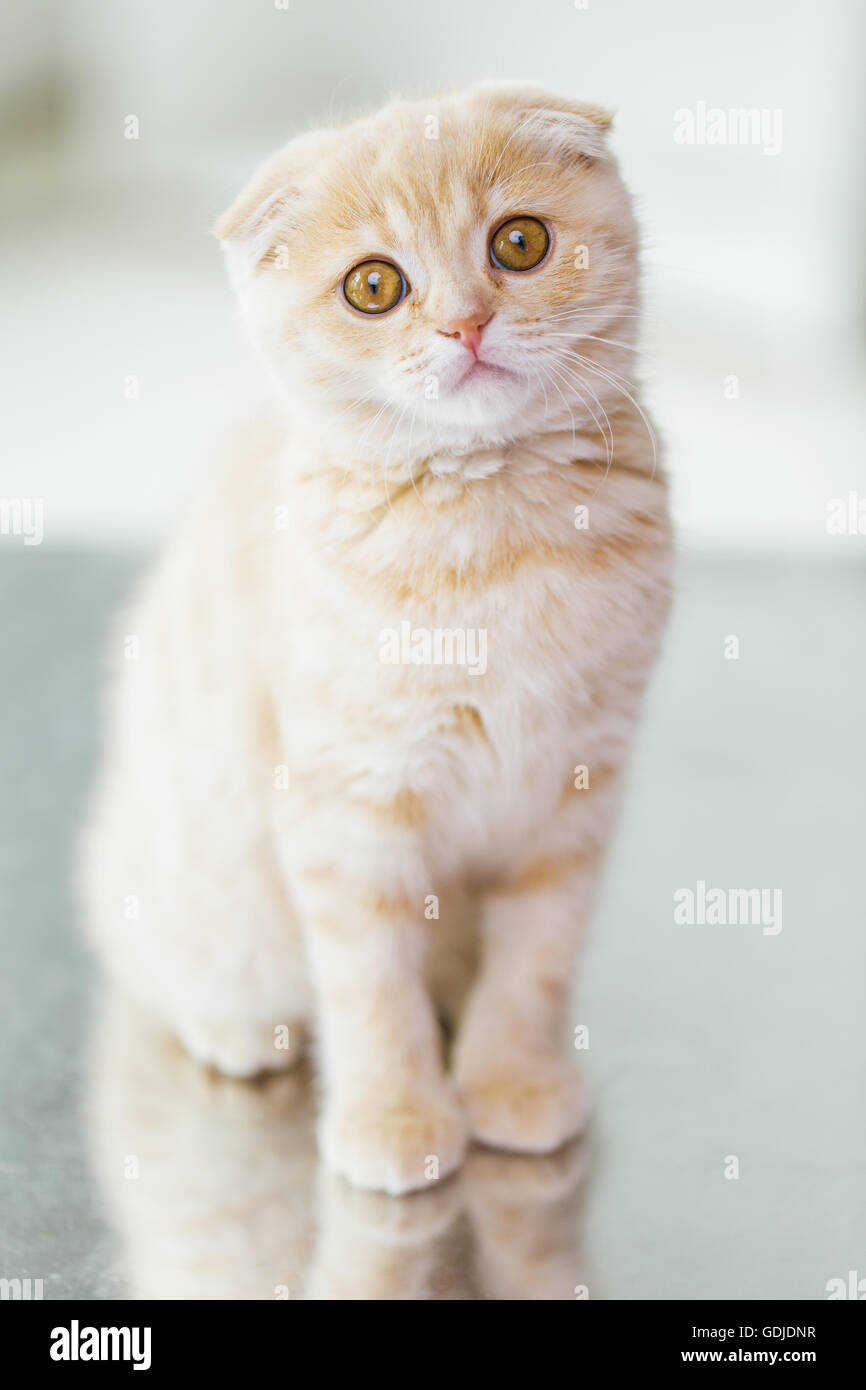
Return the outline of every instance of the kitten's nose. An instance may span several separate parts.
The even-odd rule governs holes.
[[[453,320],[445,327],[438,330],[441,335],[460,339],[461,343],[476,356],[482,340],[482,332],[492,319],[493,315],[489,313],[485,318],[481,311],[468,316]]]

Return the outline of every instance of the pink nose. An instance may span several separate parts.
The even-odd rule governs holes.
[[[484,318],[480,312],[466,317],[454,320],[445,328],[438,330],[443,336],[459,338],[463,346],[472,352],[476,358],[482,339],[483,331],[492,318],[492,314]]]

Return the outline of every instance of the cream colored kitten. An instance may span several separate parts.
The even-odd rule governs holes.
[[[240,309],[283,403],[278,429],[230,462],[127,613],[109,751],[87,849],[91,933],[108,967],[202,1059],[238,1076],[289,1063],[312,1024],[324,1086],[319,1138],[326,1163],[358,1185],[402,1193],[458,1166],[468,1136],[529,1154],[553,1151],[581,1126],[582,1087],[565,1054],[570,981],[643,692],[665,619],[670,565],[665,490],[632,375],[637,306],[636,233],[629,202],[606,144],[607,114],[530,88],[507,86],[389,107],[369,119],[295,140],[270,160],[218,225]],[[474,947],[473,904],[482,961],[459,1021],[450,1077],[443,1066],[436,1007],[458,1008]]]

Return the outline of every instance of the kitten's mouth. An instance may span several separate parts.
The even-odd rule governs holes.
[[[504,380],[513,375],[506,369],[490,362],[476,358],[466,369],[455,385],[453,389],[459,390],[470,384],[476,384],[482,381],[490,381]]]

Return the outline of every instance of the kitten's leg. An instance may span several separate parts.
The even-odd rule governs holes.
[[[535,843],[512,878],[487,895],[482,910],[482,964],[458,1037],[454,1064],[458,1088],[475,1138],[491,1145],[529,1153],[549,1153],[580,1130],[585,1113],[581,1079],[567,1053],[568,1014],[575,963],[614,804],[614,774],[598,772],[598,789],[577,791],[570,788],[544,844]]]
[[[319,1061],[325,1092],[319,1135],[324,1162],[358,1186],[398,1193],[426,1186],[459,1166],[465,1145],[465,1124],[443,1069],[439,1029],[423,976],[429,926],[423,919],[424,883],[416,892],[406,886],[407,866],[399,839],[374,848],[369,839],[369,827],[359,826],[331,836],[344,852],[343,865],[295,872],[293,887],[303,919],[316,1002]]]

